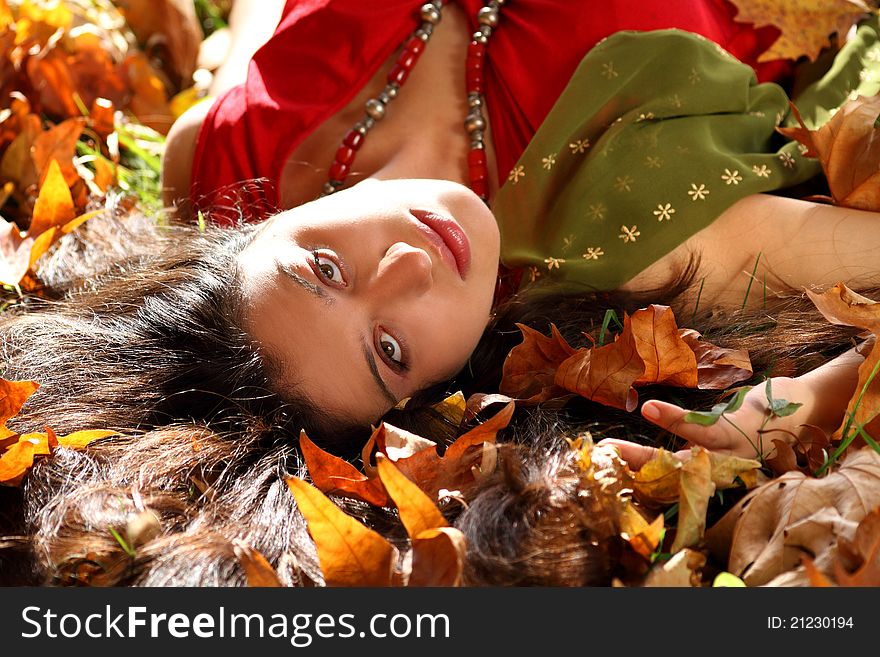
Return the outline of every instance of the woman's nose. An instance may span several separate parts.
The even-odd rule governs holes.
[[[380,293],[397,297],[409,295],[418,296],[428,291],[433,283],[433,263],[429,254],[424,250],[404,242],[399,242],[390,246],[379,263],[376,278],[377,287]]]

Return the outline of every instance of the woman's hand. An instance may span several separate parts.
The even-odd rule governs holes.
[[[707,426],[685,419],[689,411],[673,404],[654,400],[647,401],[642,407],[642,414],[646,419],[684,439],[692,445],[698,445],[717,452],[747,458],[760,458],[767,455],[774,449],[772,440],[776,438],[788,442],[796,440],[804,429],[805,419],[812,409],[803,407],[813,401],[813,391],[799,379],[786,377],[775,377],[770,380],[772,398],[778,404],[776,413],[772,412],[766,383],[755,385],[746,393],[739,408],[735,411],[723,413],[714,423]],[[784,410],[778,408],[787,404]]]
[[[817,428],[830,434],[839,427],[858,380],[858,368],[864,359],[854,349],[814,370],[796,378],[776,377],[770,379],[772,398],[777,401],[777,413],[772,413],[765,382],[757,385],[747,392],[738,410],[723,414],[714,424],[706,426],[685,420],[688,410],[673,404],[652,400],[644,402],[641,413],[646,419],[688,441],[691,446],[698,445],[717,452],[748,458],[767,456],[774,450],[773,438],[790,442],[809,438],[808,433]],[[632,470],[637,470],[657,453],[656,448],[616,439],[605,439],[602,443],[615,445]],[[783,410],[780,400],[802,405],[791,413],[792,407]],[[689,448],[675,453],[680,458],[686,458]]]

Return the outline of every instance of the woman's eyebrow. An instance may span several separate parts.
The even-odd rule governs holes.
[[[276,266],[281,272],[299,286],[312,295],[320,299],[328,305],[331,305],[334,301],[333,297],[322,287],[314,284],[301,276],[296,272],[280,261],[276,259]]]
[[[399,401],[393,393],[389,389],[379,373],[376,361],[371,349],[365,339],[362,343],[362,350],[366,361],[372,375],[385,399],[394,407]]]

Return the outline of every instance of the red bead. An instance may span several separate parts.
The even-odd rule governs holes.
[[[469,68],[466,72],[466,85],[468,93],[483,93],[483,77],[482,70]]]
[[[484,199],[488,198],[488,186],[486,180],[482,179],[483,180],[475,180],[471,181],[471,189],[479,196]]]
[[[335,161],[345,165],[350,165],[353,161],[355,156],[355,152],[352,148],[342,145],[344,146],[340,146],[336,153],[335,157]]]
[[[468,153],[468,162],[470,166],[485,166],[486,162],[485,154],[485,150],[480,148],[473,148]]]
[[[405,50],[400,53],[397,60],[397,64],[408,71],[412,69],[419,57],[418,55],[410,51]]]
[[[408,42],[404,45],[404,50],[411,52],[417,56],[421,54],[425,47],[425,42],[418,37],[414,37],[416,36],[410,38]]]
[[[485,45],[477,42],[471,42],[468,47],[467,54],[467,60],[469,61],[473,60],[482,63],[485,57]]]
[[[334,161],[330,168],[328,176],[331,181],[344,181],[348,174],[350,169],[349,165]]]
[[[356,151],[361,147],[364,141],[364,135],[358,131],[353,129],[346,134],[343,140],[344,145]]]
[[[409,74],[409,70],[397,64],[395,65],[388,74],[387,79],[387,83],[395,83],[402,86]]]
[[[471,149],[468,154],[468,159],[469,177],[471,181],[483,180],[487,179],[488,175],[485,153],[484,149]]]

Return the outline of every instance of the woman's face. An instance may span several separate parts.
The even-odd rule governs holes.
[[[238,258],[246,301],[246,320],[249,333],[283,365],[282,377],[297,385],[320,409],[334,416],[359,423],[373,422],[403,398],[457,373],[465,364],[489,320],[497,273],[500,241],[496,220],[480,199],[463,185],[437,180],[366,180],[344,191],[285,211],[269,219]]]

